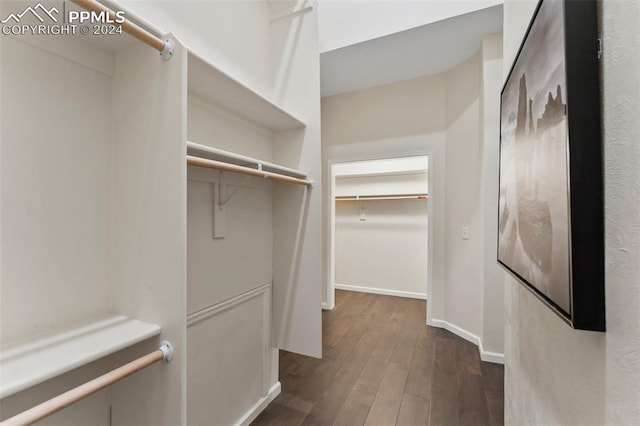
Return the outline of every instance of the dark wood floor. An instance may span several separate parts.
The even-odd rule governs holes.
[[[337,291],[335,310],[323,312],[323,360],[280,351],[280,377],[282,392],[252,424],[257,425],[439,425],[503,425],[503,366],[481,362],[476,346],[444,330],[425,326],[425,301],[344,291]]]

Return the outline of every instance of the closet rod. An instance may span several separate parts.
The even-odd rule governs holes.
[[[170,362],[173,357],[173,349],[170,343],[164,341],[161,346],[156,350],[131,362],[109,372],[25,411],[0,423],[0,426],[19,426],[32,424],[105,388],[110,385],[135,373],[159,361],[163,360]]]
[[[139,40],[159,51],[163,59],[167,60],[171,58],[173,54],[175,46],[173,40],[164,40],[152,34],[148,31],[126,19],[120,23],[114,23],[114,25],[121,26],[123,30]],[[70,0],[74,3],[89,11],[99,13],[103,12],[108,14],[111,19],[116,19],[115,12],[102,4],[95,0]]]
[[[187,164],[193,166],[209,168],[254,176],[266,178],[278,181],[297,184],[307,186],[313,186],[315,182],[312,180],[293,177],[277,173],[259,170],[233,164],[187,155]]]
[[[357,201],[380,200],[400,200],[411,199],[424,200],[428,199],[428,194],[414,194],[412,195],[400,195],[378,196],[359,196],[351,197],[353,196],[336,197],[336,201]]]

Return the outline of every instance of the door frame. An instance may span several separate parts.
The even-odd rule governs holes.
[[[427,172],[428,180],[428,196],[427,213],[428,217],[427,234],[427,273],[426,292],[427,296],[426,311],[426,324],[432,324],[433,302],[433,274],[434,224],[433,215],[435,210],[434,203],[439,203],[438,194],[434,194],[434,157],[429,149],[428,151],[397,155],[361,156],[328,160],[327,164],[328,176],[327,188],[328,224],[326,231],[327,242],[326,247],[327,268],[326,273],[326,292],[325,297],[326,302],[321,307],[326,310],[332,310],[335,306],[335,202],[334,198],[336,177],[335,172],[335,166],[339,164],[363,161],[369,161],[416,157],[427,157],[428,168]]]

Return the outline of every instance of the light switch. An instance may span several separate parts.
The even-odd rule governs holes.
[[[467,240],[471,239],[470,238],[469,231],[469,227],[465,226],[466,227],[462,227],[462,239]]]

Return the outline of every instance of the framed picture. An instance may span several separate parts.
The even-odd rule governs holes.
[[[499,193],[498,262],[559,316],[576,329],[605,331],[603,189],[597,22],[596,0],[540,0],[501,93],[501,120]]]

